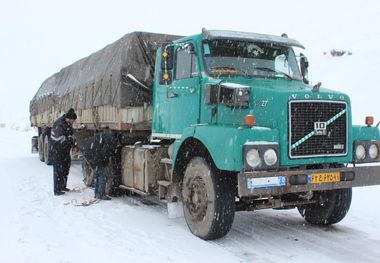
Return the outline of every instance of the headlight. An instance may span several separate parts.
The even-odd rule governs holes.
[[[247,164],[253,168],[255,168],[261,165],[261,161],[262,162],[257,149],[251,149],[247,152],[246,156],[246,160]]]
[[[264,160],[265,164],[269,166],[274,166],[272,165],[276,164],[277,160],[277,155],[276,151],[270,148],[266,150],[264,154]]]
[[[366,151],[364,146],[362,145],[357,145],[356,149],[355,150],[355,154],[357,159],[360,160],[364,160],[366,156]]]
[[[365,163],[380,162],[380,141],[374,140],[360,140],[362,141],[357,140],[359,141],[354,141],[354,163]]]
[[[378,157],[378,153],[379,153],[378,147],[374,144],[371,144],[370,148],[369,146],[369,157],[372,159],[374,159]]]
[[[272,142],[251,142],[247,141],[243,146],[243,155],[244,167],[245,171],[250,171],[255,170],[257,171],[262,170],[271,170],[275,169],[279,167],[279,152],[280,152],[278,143]]]

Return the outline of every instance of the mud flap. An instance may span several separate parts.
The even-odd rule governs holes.
[[[168,218],[170,218],[171,219],[184,217],[183,208],[183,206],[182,202],[168,202],[167,204]]]

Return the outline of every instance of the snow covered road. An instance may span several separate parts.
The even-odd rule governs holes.
[[[0,210],[3,214],[0,218],[0,262],[153,262],[380,262],[380,216],[378,198],[380,186],[354,189],[353,203],[347,217],[341,223],[331,227],[317,227],[306,224],[296,210],[266,210],[251,212],[240,212],[236,214],[232,230],[225,238],[215,241],[207,242],[197,238],[190,233],[183,218],[175,219],[168,219],[166,209],[161,206],[145,204],[138,198],[124,197],[115,198],[111,201],[104,201],[88,207],[74,206],[93,197],[93,189],[85,189],[81,192],[71,192],[63,196],[52,196],[52,167],[44,165],[38,160],[38,156],[30,153],[30,139],[34,133],[0,129],[0,140],[3,150],[0,154],[0,184],[3,188],[0,192]],[[68,184],[69,188],[83,188],[80,163],[73,162]]]

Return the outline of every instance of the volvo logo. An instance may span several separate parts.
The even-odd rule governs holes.
[[[325,135],[327,134],[327,126],[326,122],[314,122],[314,135],[320,135],[318,136]]]
[[[325,97],[325,99],[321,94],[317,94],[316,97],[316,99],[323,100],[323,99],[336,100],[340,99],[338,100],[344,101],[345,99],[346,98],[342,95],[338,96],[330,94],[327,94]],[[303,96],[299,94],[291,94],[290,98],[294,100],[297,99],[298,97],[300,96],[298,95]],[[312,96],[309,94],[305,94],[304,93],[303,98],[307,100],[312,99]]]

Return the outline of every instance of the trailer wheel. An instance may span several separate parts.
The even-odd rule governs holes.
[[[112,162],[110,162],[106,169],[107,169],[107,178],[105,192],[107,195],[114,196],[119,196],[121,193],[121,189],[120,191],[119,187],[121,183],[117,183],[118,181],[118,177],[112,164]]]
[[[41,134],[38,139],[38,148],[39,158],[41,162],[44,162],[44,144],[43,135]]]
[[[84,184],[88,187],[94,187],[94,180],[93,171],[92,169],[86,160],[83,160],[82,163],[82,168],[83,180]]]
[[[320,201],[320,203],[301,206],[298,207],[300,214],[304,217],[306,221],[312,224],[319,225],[328,225],[337,223],[343,219],[346,215],[350,207],[352,196],[352,191],[351,187],[346,189],[339,189],[319,192],[317,197]]]
[[[118,187],[122,184],[121,179],[121,149],[116,149],[114,155],[110,160],[109,164],[107,168],[107,173],[106,194],[108,195],[115,196],[119,196],[125,193],[125,191]]]
[[[32,145],[31,149],[31,153],[37,153],[38,151],[38,143],[39,137],[37,136],[33,136],[32,139],[31,143]]]
[[[51,165],[52,164],[50,159],[49,156],[49,146],[50,148],[49,141],[49,137],[50,136],[46,135],[43,143],[44,160],[47,165]]]
[[[207,162],[204,158],[198,157],[194,157],[187,166],[184,177],[182,188],[183,206],[185,219],[189,228],[193,234],[205,240],[211,240],[223,237],[229,232],[233,222],[235,210],[235,186],[233,176],[217,171],[212,162]]]
[[[118,180],[119,178],[115,173],[114,166],[113,168],[112,164],[108,165],[106,169],[107,175],[106,187],[105,192],[108,195],[117,196],[121,194],[123,192],[117,187],[121,184]],[[94,187],[95,181],[94,174],[92,169],[86,160],[82,160],[82,168],[83,180],[84,184],[88,187]]]

